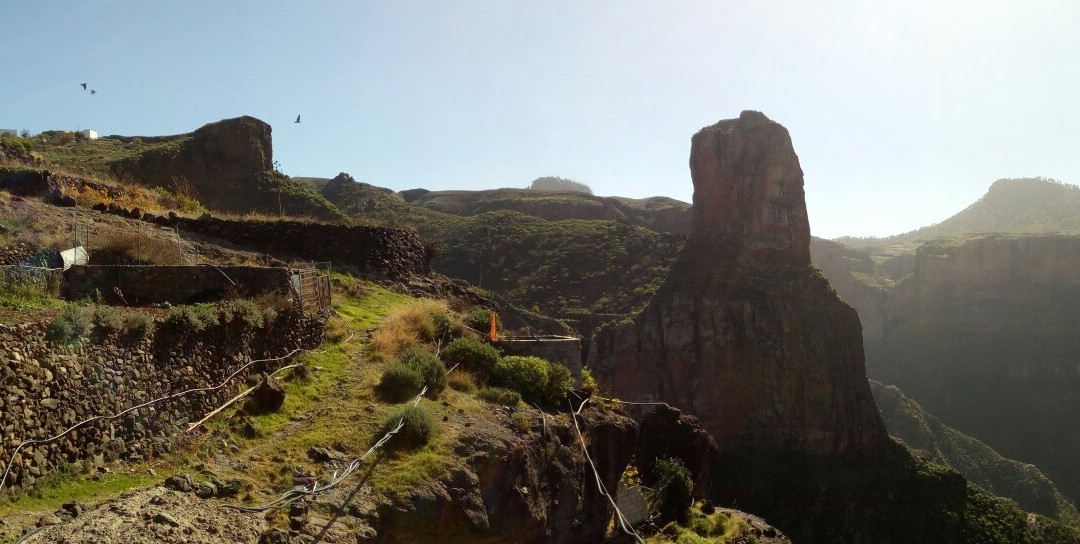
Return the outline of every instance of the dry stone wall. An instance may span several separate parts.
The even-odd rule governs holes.
[[[298,348],[313,348],[321,342],[325,317],[282,313],[271,323],[255,329],[238,320],[194,332],[160,321],[154,333],[140,340],[111,337],[95,339],[73,347],[60,347],[45,340],[46,321],[0,326],[0,473],[5,469],[18,444],[26,440],[50,437],[89,417],[118,412],[142,402],[188,389],[216,385],[250,360],[282,356]],[[52,443],[25,448],[15,457],[5,490],[27,488],[44,476],[66,467],[87,470],[118,459],[141,460],[168,452],[178,433],[236,393],[235,384],[216,391],[196,393],[141,409],[116,420],[91,423]],[[284,360],[255,364],[233,380],[240,385],[250,375],[289,364]]]
[[[127,304],[141,306],[160,303],[185,304],[222,300],[226,295],[253,296],[270,292],[291,297],[290,270],[282,267],[220,266],[205,265],[185,266],[88,266],[76,265],[65,271],[61,291],[62,297],[71,300],[99,296],[108,304]]]

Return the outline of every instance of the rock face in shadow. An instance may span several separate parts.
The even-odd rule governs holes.
[[[1037,465],[1074,501],[1080,501],[1080,428],[1075,421],[1080,409],[1080,372],[1076,357],[1080,349],[1080,281],[1080,237],[1072,235],[1006,234],[983,234],[935,240],[918,247],[914,274],[890,290],[886,328],[880,337],[867,336],[869,371],[874,379],[897,386],[949,426],[978,439],[1007,457]]]
[[[860,325],[855,311],[841,301],[810,263],[810,234],[804,199],[802,171],[786,130],[760,113],[747,111],[739,117],[702,129],[693,137],[690,164],[694,187],[693,223],[689,239],[665,282],[645,309],[631,322],[601,329],[594,337],[590,363],[601,383],[625,400],[661,400],[697,415],[724,450],[777,449],[820,455],[874,456],[887,439],[865,377]]]

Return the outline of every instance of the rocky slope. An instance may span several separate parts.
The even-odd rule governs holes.
[[[957,470],[973,483],[992,493],[1015,500],[1021,508],[1075,525],[1080,523],[1076,507],[1060,492],[1049,478],[1033,465],[1004,458],[987,445],[944,424],[935,417],[925,412],[917,402],[905,396],[898,388],[871,381],[871,388],[883,419],[891,435],[900,439],[919,454],[933,461]]]
[[[721,447],[713,464],[710,496],[720,504],[736,503],[767,518],[798,542],[962,542],[1075,541],[1077,537],[1046,519],[1028,516],[1009,503],[973,488],[956,472],[922,461],[887,437],[865,377],[860,326],[855,310],[843,303],[810,263],[810,237],[803,195],[802,172],[786,130],[757,112],[744,112],[740,117],[705,128],[693,137],[690,166],[695,187],[693,223],[689,239],[657,294],[634,320],[596,331],[588,361],[603,385],[628,400],[665,400],[698,415]]]

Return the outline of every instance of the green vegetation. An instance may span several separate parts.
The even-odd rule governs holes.
[[[1069,525],[1080,528],[1080,518],[1075,507],[1045,474],[1032,465],[1005,458],[989,446],[944,424],[935,417],[925,412],[919,404],[892,386],[886,386],[871,380],[871,388],[887,428],[918,454],[932,461],[957,470],[974,484],[991,493],[1015,500],[1021,508],[1050,517]]]
[[[489,309],[481,307],[474,307],[464,313],[462,317],[465,325],[483,335],[487,335],[490,330],[491,315],[495,313],[496,327],[496,333],[499,334],[503,331],[503,325],[501,319],[498,314]]]
[[[63,306],[63,302],[51,293],[43,278],[42,280],[18,281],[8,281],[0,280],[0,308],[6,308],[22,310],[33,308],[50,308]]]
[[[431,352],[422,346],[413,346],[404,350],[398,358],[401,364],[416,371],[421,376],[424,385],[428,388],[427,395],[435,399],[446,388],[447,380],[447,372],[442,362]]]
[[[690,473],[681,460],[674,458],[666,458],[662,457],[656,459],[655,468],[657,482],[655,491],[658,515],[658,523],[662,525],[671,522],[682,524],[689,522],[690,508],[693,503],[692,495],[693,487],[693,481]]]
[[[485,401],[506,406],[517,406],[521,401],[521,394],[516,391],[503,388],[489,386],[481,388],[477,393],[477,397]]]
[[[402,426],[385,445],[390,451],[411,451],[419,449],[430,441],[435,432],[435,422],[424,406],[420,405],[410,405],[397,412],[393,413],[388,417],[376,435],[380,438],[401,424]]]
[[[107,335],[121,331],[124,326],[124,318],[116,309],[110,306],[102,305],[95,305],[92,310],[91,321],[100,334]]]
[[[379,395],[384,401],[395,403],[403,402],[412,398],[420,391],[424,384],[424,379],[416,369],[401,363],[395,363],[386,367],[381,376],[377,389]]]
[[[495,384],[518,391],[527,402],[540,403],[551,406],[560,404],[572,385],[569,371],[560,365],[554,364],[535,356],[506,356],[498,361],[491,376],[492,380]]]
[[[751,543],[756,541],[749,524],[738,516],[721,511],[705,514],[698,507],[688,510],[687,519],[680,523],[672,522],[665,525],[658,534],[646,539],[647,544],[722,544]]]
[[[155,327],[155,321],[149,316],[140,312],[128,313],[124,318],[124,322],[123,326],[126,333],[137,339],[144,338],[152,333]]]
[[[495,368],[500,356],[497,350],[489,344],[479,339],[470,336],[466,336],[454,340],[441,350],[439,356],[448,368],[458,367],[462,370],[478,373],[483,376],[489,375]]]
[[[89,332],[90,322],[83,309],[73,306],[69,306],[60,314],[51,320],[46,329],[45,337],[48,341],[59,344],[76,344]]]

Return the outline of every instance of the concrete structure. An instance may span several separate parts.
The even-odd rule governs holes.
[[[7,136],[18,136],[18,131],[14,129],[0,129],[0,137]]]
[[[79,131],[79,133],[86,137],[87,139],[94,140],[98,139],[99,135],[96,131],[88,129]]]
[[[576,381],[580,380],[582,364],[581,342],[579,338],[553,335],[545,335],[543,336],[518,336],[502,337],[494,342],[495,346],[502,350],[507,355],[537,356],[550,362],[561,364],[570,370]]]

